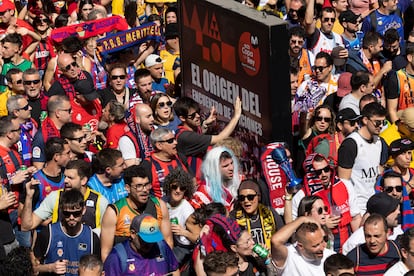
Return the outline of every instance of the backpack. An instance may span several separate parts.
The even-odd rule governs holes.
[[[335,166],[336,168],[337,164],[337,148],[335,139],[334,135],[333,135],[326,133],[325,134],[321,134],[314,137],[312,139],[308,145],[308,146],[306,150],[306,156],[307,156],[312,153],[318,153],[323,155],[330,161],[331,165]]]
[[[117,254],[120,260],[122,273],[123,273],[126,271],[127,267],[127,255],[125,247],[123,244],[124,243],[117,243],[114,247]],[[166,250],[164,245],[162,241],[158,242],[157,241],[158,247],[159,247],[161,256],[164,256],[165,259],[166,255]]]

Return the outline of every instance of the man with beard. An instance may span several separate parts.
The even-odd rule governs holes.
[[[364,216],[366,217],[373,214],[378,215],[385,218],[386,222],[388,239],[391,240],[395,240],[403,231],[399,223],[400,209],[399,201],[385,193],[381,192],[374,195],[368,200],[367,205],[367,214]],[[342,253],[346,255],[353,249],[359,245],[365,243],[364,236],[364,229],[362,225],[361,227],[354,232],[344,244],[342,249]]]
[[[143,160],[149,156],[153,150],[152,146],[150,142],[150,135],[153,129],[154,119],[152,110],[150,106],[146,104],[142,103],[137,103],[134,108],[134,123],[133,128],[119,139],[119,148],[125,161],[127,167],[138,164]]]
[[[31,117],[36,121],[39,128],[41,124],[41,119],[40,119],[42,111],[41,99],[43,96],[41,92],[42,88],[42,81],[38,69],[30,68],[23,72],[23,84],[26,96],[30,106],[32,107],[31,113]]]
[[[291,66],[295,68],[299,71],[297,82],[299,86],[304,80],[304,75],[312,75],[312,67],[314,64],[315,58],[312,52],[304,48],[305,38],[305,33],[302,27],[296,26],[298,27],[292,27],[289,31],[289,50],[290,62]]]
[[[156,197],[161,198],[165,195],[164,180],[171,170],[178,167],[182,168],[183,170],[187,172],[186,161],[183,162],[179,157],[176,149],[177,145],[177,141],[174,134],[171,130],[164,128],[158,128],[153,131],[150,136],[150,140],[153,147],[154,151],[149,157],[145,159],[144,164],[148,164],[150,168],[152,175],[152,192]]]
[[[386,31],[383,37],[384,43],[383,48],[384,48],[382,52],[384,56],[387,60],[391,60],[393,65],[392,68],[393,71],[397,71],[403,68],[407,65],[407,61],[405,53],[401,47],[400,45],[400,41],[401,39],[399,35],[397,30],[393,28],[391,28]]]
[[[303,216],[281,228],[276,234],[272,236],[272,262],[270,266],[270,271],[271,275],[278,275],[301,276],[306,270],[306,275],[315,276],[324,275],[323,264],[326,258],[335,253],[335,252],[326,248],[326,243],[323,231],[318,223],[309,217]],[[297,243],[286,245],[291,236],[296,233]]]
[[[92,161],[92,167],[95,174],[89,179],[88,184],[89,187],[103,195],[110,203],[115,203],[116,201],[126,197],[128,194],[125,188],[125,184],[124,180],[122,176],[126,167],[124,159],[120,151],[113,149],[106,148],[97,153],[94,157]]]
[[[131,234],[130,229],[132,220],[136,217],[144,213],[153,216],[158,221],[158,225],[164,238],[170,247],[173,247],[171,227],[168,210],[165,202],[150,195],[150,190],[152,186],[147,171],[143,166],[134,165],[127,168],[124,173],[125,187],[128,193],[128,196],[108,206],[103,218],[102,225],[101,243],[102,253],[102,261],[106,259],[114,244],[127,240]]]
[[[307,48],[315,54],[315,55],[320,52],[327,52],[329,55],[335,47],[340,46],[344,47],[343,41],[340,35],[332,31],[336,20],[336,13],[334,8],[330,7],[326,7],[322,9],[321,15],[320,19],[321,25],[320,29],[316,27],[316,23],[314,11],[315,0],[312,0],[307,3],[305,18],[305,30],[308,37],[307,44]],[[342,49],[339,53],[339,58],[348,58],[348,52],[346,49]]]
[[[130,101],[129,108],[133,108],[136,104],[141,103],[150,104],[150,100],[151,96],[155,95],[155,91],[153,91],[152,84],[152,78],[151,74],[149,70],[145,68],[141,68],[137,70],[136,70],[134,74],[134,79],[136,86],[137,92],[134,93]]]
[[[361,126],[359,130],[349,135],[342,143],[338,151],[338,175],[340,179],[350,180],[354,186],[357,197],[358,204],[361,214],[365,213],[367,200],[375,193],[374,188],[377,176],[383,171],[383,166],[387,159],[388,148],[384,140],[378,136],[385,123],[386,110],[379,103],[375,102],[366,105],[361,113],[362,117],[360,121]]]
[[[358,115],[350,108],[346,108],[341,110],[337,113],[336,120],[336,128],[337,130],[335,134],[337,138],[334,138],[341,144],[345,138],[356,130],[358,129],[358,122],[360,118],[360,115]]]
[[[59,206],[62,216],[60,221],[49,225],[40,232],[36,240],[33,251],[38,265],[34,266],[34,272],[43,273],[50,273],[70,275],[78,275],[79,259],[86,254],[100,254],[99,240],[98,236],[94,233],[90,227],[82,223],[82,216],[86,213],[85,204],[82,193],[79,190],[73,189],[63,193],[60,199]]]
[[[91,189],[86,185],[91,174],[91,165],[83,160],[72,160],[74,161],[69,161],[64,172],[64,188],[54,191],[47,195],[38,208],[32,211],[32,203],[35,190],[35,186],[26,183],[26,191],[25,204],[21,216],[23,230],[28,231],[35,229],[43,222],[49,219],[54,223],[60,220],[61,214],[58,209],[61,195],[66,191],[74,189],[79,190],[82,194],[86,203],[86,209],[85,213],[82,217],[82,222],[94,229],[94,232],[99,233],[103,214],[108,204],[107,199],[97,192]]]
[[[349,52],[349,56],[346,65],[346,71],[350,72],[354,74],[358,71],[365,71],[370,73],[374,76],[374,80],[373,80],[375,87],[379,87],[382,79],[388,72],[392,70],[392,61],[387,61],[383,63],[379,59],[382,49],[383,51],[383,42],[381,38],[378,33],[374,32],[369,32],[364,35],[362,45],[362,49],[358,51],[352,50]]]
[[[360,224],[361,219],[360,212],[356,200],[356,195],[352,184],[348,181],[341,180],[334,175],[334,170],[329,164],[328,160],[322,155],[317,153],[313,153],[306,158],[304,162],[305,173],[304,184],[303,188],[293,197],[292,204],[292,215],[294,219],[296,218],[300,201],[306,196],[314,195],[318,196],[324,201],[324,205],[328,207],[327,226],[330,227],[334,236],[334,248],[337,253],[353,231],[357,230]]]
[[[387,235],[388,231],[387,222],[384,217],[378,214],[373,214],[368,217],[364,224],[365,244],[359,245],[346,255],[356,264],[355,271],[358,276],[362,273],[368,275],[382,275],[393,265],[398,262],[401,258],[398,246],[392,241],[387,239]]]
[[[358,37],[359,29],[360,19],[359,15],[357,15],[350,10],[346,10],[346,11],[341,12],[338,19],[342,26],[344,30],[344,31],[341,36],[343,40],[345,48],[349,50],[360,50],[362,41],[362,37]]]
[[[132,221],[130,228],[129,240],[116,245],[109,255],[104,264],[105,275],[110,276],[127,275],[125,274],[138,275],[180,275],[178,263],[171,249],[165,240],[156,219],[152,215],[146,214],[142,214],[135,217]]]
[[[83,130],[81,125],[70,122],[63,125],[60,131],[61,135],[61,138],[65,139],[68,143],[71,151],[75,156],[73,157],[76,159],[82,159],[91,163],[93,154],[92,152],[86,150],[88,145],[87,140],[87,134]]]
[[[386,99],[387,99],[387,109],[392,123],[398,121],[397,111],[406,109],[406,108],[414,106],[413,96],[414,82],[414,45],[407,45],[406,52],[406,57],[408,62],[405,67],[401,69],[396,72],[391,72],[388,77],[387,81],[384,86]]]

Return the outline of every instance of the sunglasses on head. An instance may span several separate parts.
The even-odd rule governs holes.
[[[239,195],[238,198],[239,201],[241,202],[245,201],[246,197],[248,201],[253,201],[254,199],[257,195],[257,193],[255,194],[243,195]]]
[[[336,19],[334,18],[325,18],[324,17],[323,22],[328,22],[331,21],[329,22],[334,23]]]
[[[169,187],[171,187],[171,190],[177,190],[178,188],[182,191],[186,191],[186,187],[183,187],[176,184],[173,184]]]
[[[329,165],[321,169],[315,170],[314,171],[315,174],[319,176],[320,174],[321,176],[322,172],[328,173],[330,171],[330,167]]]
[[[169,144],[172,144],[176,139],[177,138],[173,137],[172,138],[165,140],[158,141],[161,142],[165,142]]]
[[[322,207],[319,207],[317,210],[318,215],[322,215],[324,211],[325,212],[328,212],[328,207],[326,206]]]
[[[171,107],[172,105],[172,101],[169,101],[165,102],[159,102],[158,105],[161,109],[162,108],[166,105],[166,106]]]
[[[327,117],[317,116],[315,120],[318,121],[323,121],[327,123],[330,123],[331,122],[331,118]]]
[[[188,115],[187,116],[188,119],[193,120],[196,116],[196,115],[200,113],[200,110],[196,110],[196,111]]]
[[[126,75],[112,75],[111,78],[111,80],[117,80],[119,77],[119,79],[124,80],[126,77]]]
[[[74,68],[79,66],[78,65],[76,62],[77,61],[73,61],[73,62],[69,64],[63,68],[61,68],[65,71],[69,71],[73,66]]]
[[[86,139],[87,137],[87,135],[82,136],[77,138],[66,138],[72,141],[78,141],[76,142],[81,143],[83,139]]]
[[[25,85],[38,84],[40,83],[40,79],[35,79],[37,80],[29,80],[23,81],[24,86]]]
[[[403,187],[401,186],[390,187],[392,186],[384,188],[384,190],[386,193],[390,193],[393,192],[394,188],[397,192],[402,192]]]
[[[64,217],[69,218],[72,214],[76,219],[76,217],[80,217],[82,214],[82,210],[74,211],[64,211],[63,209],[62,213]]]

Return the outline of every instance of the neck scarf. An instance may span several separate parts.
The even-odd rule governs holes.
[[[260,219],[263,236],[265,242],[267,247],[271,249],[271,239],[272,235],[276,232],[277,227],[276,222],[270,209],[266,207],[259,203],[258,208],[258,215]],[[251,232],[251,228],[250,219],[246,215],[242,208],[236,212],[236,220],[240,226],[246,228],[249,233]]]
[[[48,138],[55,137],[60,137],[60,132],[56,127],[53,121],[48,117],[43,121],[41,130],[42,132],[43,138],[45,145]]]

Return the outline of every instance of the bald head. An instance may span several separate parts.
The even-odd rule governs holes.
[[[63,53],[58,55],[57,64],[59,68],[66,77],[70,79],[75,79],[79,76],[80,70],[79,66],[74,59],[71,54],[65,53]]]
[[[153,115],[152,110],[149,105],[145,104],[137,104],[135,107],[136,114],[135,119],[136,119],[136,123],[140,125],[142,131],[148,135],[150,134],[153,128],[154,119]]]

